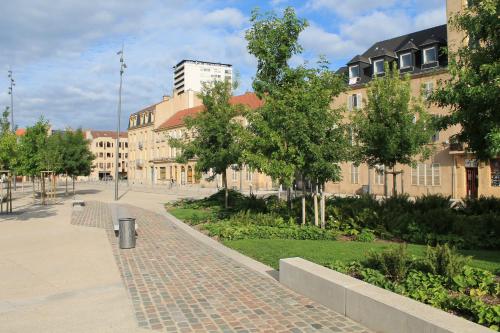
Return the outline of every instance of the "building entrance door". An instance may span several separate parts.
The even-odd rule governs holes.
[[[476,168],[466,168],[466,175],[467,193],[467,197],[469,198],[473,198],[473,199],[478,197],[478,169]]]

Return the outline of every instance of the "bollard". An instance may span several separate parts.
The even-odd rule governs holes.
[[[122,249],[127,249],[134,248],[136,243],[135,228],[135,218],[119,218],[119,247]]]

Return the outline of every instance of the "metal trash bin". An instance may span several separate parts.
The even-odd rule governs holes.
[[[134,248],[136,243],[135,228],[135,218],[119,218],[119,248],[124,249]]]

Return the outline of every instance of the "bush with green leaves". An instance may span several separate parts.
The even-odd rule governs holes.
[[[376,238],[376,237],[372,230],[368,229],[362,229],[361,232],[354,237],[354,240],[361,242],[373,242]]]
[[[366,267],[378,270],[386,276],[390,281],[400,281],[405,278],[412,265],[412,257],[408,255],[406,244],[402,244],[398,247],[393,247],[381,252],[376,252],[372,251],[368,253],[368,257],[363,263]]]
[[[440,245],[439,244],[434,247],[427,246],[424,262],[428,271],[433,274],[441,275],[450,281],[456,276],[462,273],[465,266],[470,264],[471,260],[471,257],[466,257],[458,253],[454,247],[450,247],[448,244]]]

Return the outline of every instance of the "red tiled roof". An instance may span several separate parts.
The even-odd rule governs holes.
[[[15,132],[16,136],[24,136],[26,132],[26,129],[22,128],[17,128]]]
[[[110,137],[114,139],[116,139],[116,131],[101,131],[91,130],[91,135],[93,138],[104,137]],[[126,138],[128,137],[128,133],[126,132],[120,132],[120,138]]]
[[[194,116],[199,113],[205,108],[202,104],[198,106],[181,110],[176,113],[159,126],[158,129],[166,129],[178,127],[183,125],[183,119],[189,116]],[[253,109],[260,107],[264,103],[253,93],[247,92],[246,94],[231,97],[229,102],[233,105],[239,105],[237,104],[245,105]]]

